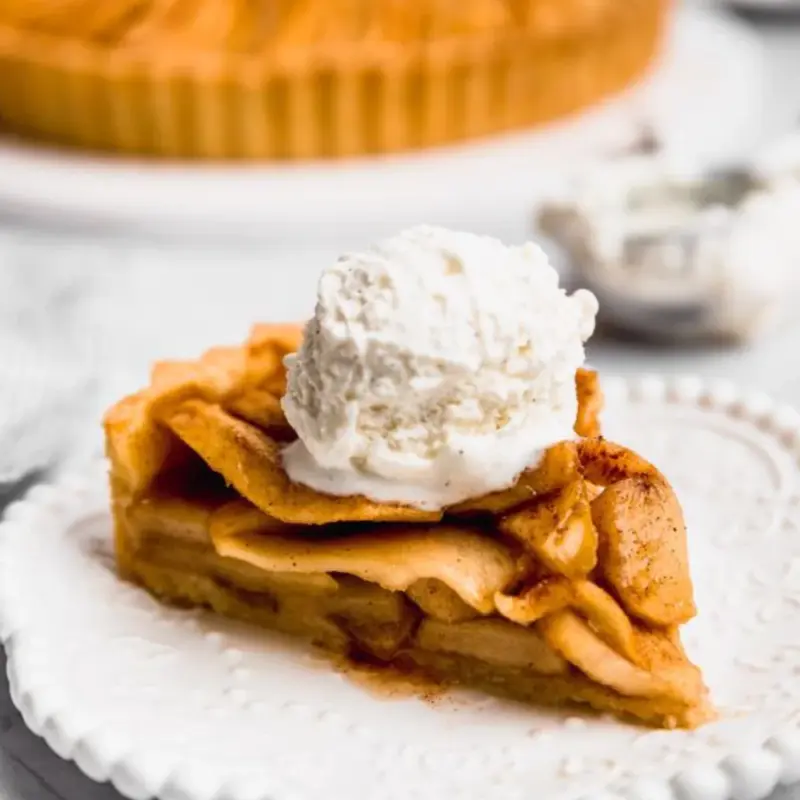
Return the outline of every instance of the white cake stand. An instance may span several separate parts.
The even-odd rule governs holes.
[[[564,170],[630,144],[645,124],[652,125],[667,146],[690,158],[726,158],[753,146],[763,134],[760,110],[765,78],[760,47],[745,27],[724,15],[688,8],[679,12],[658,66],[642,85],[590,112],[531,133],[427,153],[344,163],[249,167],[158,165],[152,163],[90,158],[0,141],[0,211],[61,224],[87,223],[109,229],[172,235],[225,234],[292,246],[320,242],[360,242],[423,221],[473,229],[517,240],[526,235],[532,203]]]

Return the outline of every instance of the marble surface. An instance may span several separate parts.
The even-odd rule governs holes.
[[[153,353],[191,356],[203,345],[241,338],[253,318],[293,319],[307,315],[318,265],[336,254],[335,247],[304,253],[273,253],[271,258],[280,261],[292,292],[283,291],[281,280],[265,269],[263,256],[236,255],[221,281],[219,259],[213,253],[130,246],[124,241],[102,243],[72,242],[13,229],[0,213],[0,334],[21,324],[12,307],[2,305],[10,296],[9,281],[18,281],[42,300],[24,316],[30,338],[47,338],[50,358],[70,374],[106,374],[105,381],[75,381],[69,391],[79,404],[84,424],[72,447],[73,454],[96,451],[100,444],[96,421],[99,409],[123,390],[139,384]],[[601,370],[624,374],[643,372],[696,373],[762,389],[800,407],[800,320],[764,341],[742,350],[709,347],[675,350],[600,335],[590,348],[589,361]],[[14,710],[4,682],[0,686],[0,800],[119,800],[119,796],[107,786],[98,786],[49,751],[45,744],[29,733]],[[766,125],[770,130],[781,131],[800,120],[800,21],[792,25],[760,20],[757,31],[767,46],[770,77]],[[20,491],[21,487],[0,487],[0,509]],[[42,413],[31,400],[27,424],[41,424]],[[800,798],[800,788],[780,790],[774,798]],[[21,258],[2,260],[8,242]],[[64,418],[53,412],[50,423],[54,434]],[[58,337],[52,337],[54,308],[58,310]],[[54,394],[52,388],[43,388],[39,400]],[[42,253],[47,253],[48,271],[42,272]]]

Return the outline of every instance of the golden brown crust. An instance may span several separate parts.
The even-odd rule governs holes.
[[[637,697],[616,692],[577,671],[572,671],[562,675],[540,675],[521,669],[503,669],[476,659],[469,659],[456,655],[416,650],[408,654],[408,659],[442,681],[459,683],[520,702],[559,707],[580,704],[600,712],[613,713],[631,722],[669,729],[680,728],[695,728],[714,719],[715,713],[705,697],[691,705],[667,695],[659,697]]]
[[[579,368],[576,373],[576,386],[578,401],[578,415],[575,426],[575,432],[581,437],[597,437],[601,434],[600,415],[603,408],[604,400],[597,372],[583,368]]]
[[[172,158],[221,159],[300,159],[342,157],[425,148],[531,126],[573,112],[621,89],[644,73],[657,52],[671,0],[472,0],[434,5],[406,0],[360,0],[359,10],[342,12],[332,1],[294,2],[291,13],[270,19],[260,4],[235,0],[12,0],[0,7],[0,113],[11,130],[80,148]]]
[[[159,418],[177,436],[203,458],[210,468],[221,475],[244,497],[265,513],[284,522],[308,525],[368,521],[396,522],[401,521],[435,521],[441,518],[441,513],[424,511],[397,504],[379,503],[357,496],[343,498],[329,496],[290,481],[281,464],[280,447],[277,442],[254,426],[236,418],[224,411],[222,407],[197,400],[188,400],[173,408],[161,411]]]
[[[201,398],[207,402],[228,404],[233,411],[243,407],[243,418],[248,419],[247,411],[252,408],[253,424],[262,424],[277,439],[281,439],[288,426],[280,408],[280,396],[285,382],[284,355],[295,350],[300,341],[302,330],[299,325],[256,325],[244,347],[213,348],[195,362],[157,362],[151,371],[151,386],[121,400],[108,410],[104,418],[106,449],[115,479],[130,494],[137,495],[146,489],[158,474],[185,460],[187,449],[158,419],[159,410],[166,410],[190,398]]]
[[[271,0],[267,6],[246,0],[6,0],[0,8],[0,21],[19,28],[89,42],[105,48],[144,49],[148,51],[175,49],[198,52],[219,51],[260,54],[279,49],[312,49],[318,46],[432,42],[487,35],[524,32],[536,39],[579,37],[598,30],[609,29],[624,18],[624,9],[614,0],[462,0],[457,3],[439,0]],[[651,4],[651,0],[630,0],[631,5]]]

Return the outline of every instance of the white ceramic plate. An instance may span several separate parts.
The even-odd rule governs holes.
[[[650,731],[608,719],[541,711],[485,697],[456,693],[434,706],[417,699],[381,700],[283,640],[197,612],[170,610],[115,578],[103,467],[64,477],[57,485],[39,488],[10,510],[0,530],[0,631],[7,648],[12,695],[28,725],[64,757],[73,759],[92,778],[111,781],[126,797],[177,800],[293,800],[361,798],[615,798],[646,800],[759,800],[779,782],[800,780],[800,493],[800,414],[774,405],[766,397],[689,379],[668,382],[653,377],[627,383],[607,381],[606,434],[630,445],[658,464],[677,488],[686,510],[699,615],[685,630],[686,649],[702,667],[723,718],[695,732]]]
[[[691,158],[726,158],[750,149],[764,134],[761,107],[766,81],[762,49],[752,31],[734,19],[705,10],[680,9],[659,65],[642,85],[586,113],[531,132],[415,154],[333,163],[236,167],[180,166],[78,156],[0,142],[0,206],[23,216],[170,235],[178,233],[194,237],[223,234],[305,245],[313,240],[368,241],[422,221],[490,233],[515,241],[526,236],[533,204],[563,172],[632,142],[644,123],[652,124],[668,146]]]

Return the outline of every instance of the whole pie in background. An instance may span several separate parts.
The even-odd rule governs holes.
[[[0,120],[14,133],[88,150],[181,159],[301,159],[342,157],[420,149],[532,126],[577,111],[628,85],[644,73],[657,51],[671,0],[4,0],[0,5]]]

